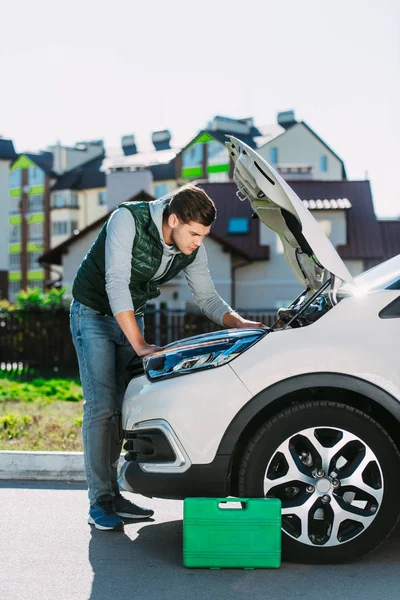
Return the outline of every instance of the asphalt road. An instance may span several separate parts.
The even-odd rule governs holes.
[[[156,510],[154,521],[126,524],[124,532],[101,532],[87,525],[87,493],[83,485],[63,483],[30,483],[0,482],[0,596],[6,600],[87,600],[170,600],[207,600],[222,599],[233,600],[284,599],[331,600],[346,597],[355,600],[400,600],[400,527],[380,549],[360,562],[342,566],[313,566],[285,563],[277,570],[227,570],[185,569],[182,564],[182,502],[142,499],[129,494],[130,498]]]

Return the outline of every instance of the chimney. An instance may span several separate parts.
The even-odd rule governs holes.
[[[125,156],[133,155],[137,153],[137,148],[136,146],[135,135],[133,134],[129,135],[127,135],[122,137],[121,142],[123,152]]]
[[[160,131],[156,131],[152,133],[152,142],[154,146],[156,151],[169,149],[171,148],[170,143],[171,138],[171,134],[169,130],[164,130]]]
[[[279,125],[286,129],[288,129],[292,126],[296,124],[297,122],[295,118],[295,114],[294,110],[288,110],[290,111],[285,111],[277,113],[277,121]]]

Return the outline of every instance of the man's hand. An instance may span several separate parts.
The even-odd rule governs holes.
[[[242,328],[263,328],[267,329],[268,327],[264,324],[260,322],[257,322],[243,319],[237,326],[237,327]]]
[[[137,355],[141,358],[143,358],[151,355],[157,352],[162,350],[162,348],[158,346],[154,345],[150,345],[146,343],[145,343],[141,346],[143,347],[134,348]]]
[[[129,310],[119,313],[115,317],[123,332],[132,346],[137,355],[142,358],[150,355],[161,350],[159,346],[147,344],[137,323],[133,310]]]
[[[231,312],[229,313],[225,313],[222,320],[225,327],[230,328],[263,328],[267,329],[268,327],[264,324],[260,322],[257,322],[245,319],[235,312]]]

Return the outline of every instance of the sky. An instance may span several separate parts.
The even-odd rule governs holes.
[[[135,133],[138,143],[149,140],[152,131],[167,128],[171,130],[173,143],[184,145],[217,114],[236,118],[253,117],[257,126],[275,123],[278,111],[294,109],[297,120],[303,120],[344,160],[349,180],[370,178],[376,211],[379,217],[400,216],[400,195],[398,181],[400,153],[400,3],[396,0],[369,2],[362,0],[286,0],[282,2],[266,0],[204,0],[194,3],[189,0],[115,1],[71,0],[65,2],[21,0],[3,5],[0,12],[0,135],[13,140],[17,151],[44,149],[58,141],[70,145],[82,140],[103,139],[108,146],[117,146],[122,135]]]

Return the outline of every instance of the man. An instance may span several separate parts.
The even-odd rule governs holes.
[[[143,519],[152,516],[154,512],[135,505],[120,494],[117,479],[117,465],[121,449],[117,428],[125,387],[125,369],[133,356],[145,357],[160,349],[144,341],[143,316],[146,302],[160,295],[159,285],[171,279],[183,270],[196,302],[204,314],[217,323],[226,327],[251,327],[264,325],[243,319],[217,294],[210,276],[203,240],[209,233],[216,216],[215,204],[202,189],[189,184],[169,196],[150,202],[128,202],[121,205],[110,216],[79,268],[73,286],[73,301],[71,305],[71,331],[77,353],[85,403],[82,432],[86,475],[88,484],[90,505],[88,522],[101,530],[123,530],[123,518]]]

